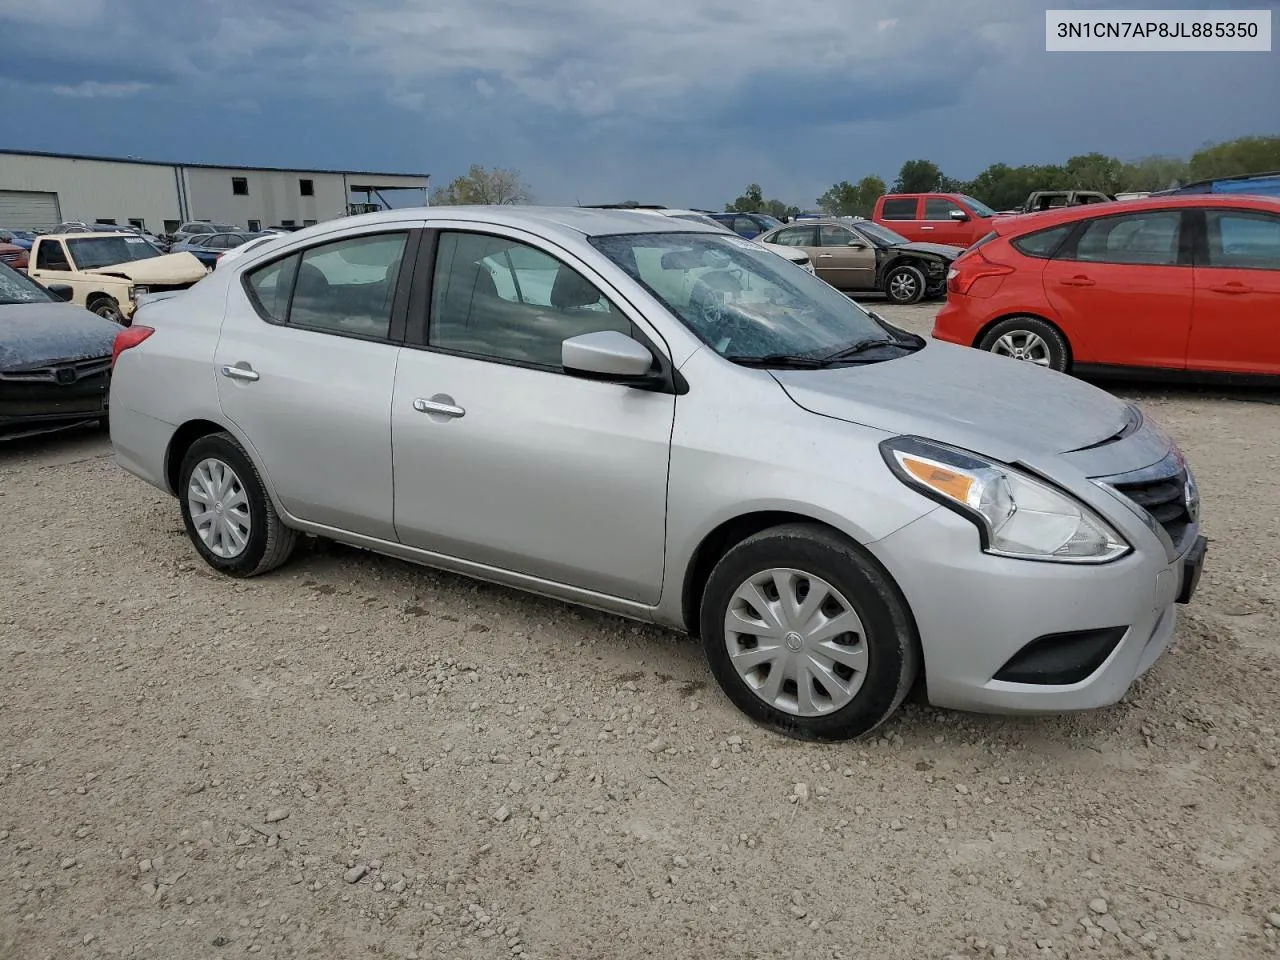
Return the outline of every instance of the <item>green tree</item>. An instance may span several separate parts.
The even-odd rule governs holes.
[[[725,207],[725,212],[740,212],[744,213],[761,211],[765,203],[762,188],[758,183],[750,183],[742,195]]]
[[[944,176],[938,165],[928,160],[918,159],[904,162],[900,170],[894,185],[894,192],[906,193],[938,192],[944,181]]]
[[[1280,136],[1248,136],[1203,148],[1192,155],[1189,162],[1188,177],[1193,180],[1266,172],[1280,170]]]
[[[831,216],[855,216],[870,217],[874,210],[876,200],[886,192],[886,183],[879,177],[872,174],[863,178],[855,185],[845,180],[835,184],[816,200],[819,209]]]
[[[432,203],[436,205],[491,204],[507,205],[528,203],[533,200],[530,191],[517,170],[497,168],[490,171],[479,165],[472,165],[466,175],[457,177],[445,187],[436,189],[432,195]]]
[[[1123,165],[1118,159],[1096,152],[1074,156],[1067,161],[1063,168],[1067,184],[1066,189],[1093,190],[1112,194],[1122,189],[1124,169]]]
[[[1188,162],[1182,158],[1162,156],[1150,156],[1124,165],[1121,181],[1121,190],[1125,192],[1147,192],[1166,189],[1188,179]]]
[[[1067,181],[1063,168],[1053,165],[1024,165],[1015,167],[1002,163],[996,163],[987,168],[965,186],[965,192],[999,210],[1019,209],[1032,191],[1062,189]]]

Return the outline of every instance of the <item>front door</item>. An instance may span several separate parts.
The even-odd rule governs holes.
[[[1182,213],[1178,210],[1159,209],[1091,219],[1078,226],[1054,259],[1047,262],[1042,277],[1047,298],[1057,312],[1076,362],[1178,369],[1185,367],[1193,297],[1193,277],[1188,246],[1183,249]]]
[[[575,335],[604,330],[638,333],[632,318],[593,281],[531,240],[496,227],[489,233],[447,229],[438,235],[432,273],[430,315],[416,350],[406,345],[396,374],[391,419],[394,446],[395,526],[402,543],[452,557],[632,601],[655,604],[661,592],[664,564],[667,474],[676,397],[565,375],[560,362],[562,341]]]
[[[838,289],[847,291],[870,290],[875,288],[876,262],[875,249],[865,238],[840,224],[822,224],[818,230],[819,249],[810,255],[819,276]]]
[[[1266,212],[1243,209],[1205,209],[1204,214],[1204,242],[1197,250],[1193,315],[1187,367],[1200,370],[1254,374],[1280,374],[1280,217]]]
[[[935,243],[964,247],[969,245],[973,232],[973,228],[968,221],[970,214],[956,202],[944,197],[927,197],[924,202],[924,223],[919,225],[924,240]],[[961,214],[964,219],[957,219]]]
[[[400,347],[393,319],[402,327],[407,284],[401,284],[401,262],[413,232],[394,228],[311,247],[251,270],[247,288],[232,283],[213,370],[223,411],[253,446],[285,510],[304,520],[394,542],[392,516],[391,397]]]

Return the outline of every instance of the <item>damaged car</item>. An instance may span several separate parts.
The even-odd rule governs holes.
[[[945,294],[947,271],[963,251],[963,247],[924,242],[912,242],[888,228],[869,220],[848,220],[832,218],[786,225],[758,236],[757,242],[802,249],[808,255],[820,278],[845,293],[882,292],[894,304],[913,304],[927,297],[938,297]]]
[[[141,236],[129,233],[107,234],[86,232],[45,235],[37,237],[30,255],[29,275],[41,283],[65,285],[72,290],[71,301],[102,317],[122,325],[130,324],[140,296],[150,293],[186,290],[210,272],[198,259],[189,253],[164,254]]]
[[[119,326],[63,300],[71,292],[66,289],[47,289],[16,271],[0,263],[0,439],[11,439],[96,421],[105,425],[108,414],[109,385],[113,345]]]

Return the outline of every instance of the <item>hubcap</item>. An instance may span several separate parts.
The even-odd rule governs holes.
[[[862,622],[853,607],[840,592],[824,580],[799,570],[778,567],[758,573],[742,584],[732,595],[725,618],[725,641],[732,665],[749,688],[768,705],[794,716],[813,717],[827,715],[847,705],[857,695],[865,679],[869,658]]]
[[[206,547],[215,555],[224,559],[236,558],[246,548],[251,531],[251,519],[248,498],[240,479],[233,469],[221,460],[210,458],[200,462],[192,473],[187,493],[187,504],[196,532]]]
[[[895,274],[890,283],[890,292],[896,299],[907,299],[914,296],[917,286],[915,278],[912,274],[905,272]]]
[[[996,354],[1030,362],[1043,366],[1050,366],[1050,350],[1045,340],[1036,333],[1029,331],[1011,331],[998,338],[990,351]]]

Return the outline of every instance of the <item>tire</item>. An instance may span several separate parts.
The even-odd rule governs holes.
[[[1066,372],[1070,366],[1071,355],[1069,344],[1064,334],[1053,324],[1034,316],[1017,316],[1000,321],[982,336],[978,344],[980,349],[999,355],[1034,363],[1059,372]]]
[[[108,296],[104,296],[94,299],[89,306],[90,311],[104,318],[121,325],[125,325],[124,317],[120,311],[118,303],[115,299]]]
[[[178,495],[185,528],[198,553],[214,569],[233,577],[253,577],[269,571],[287,562],[296,545],[299,533],[282,523],[255,467],[236,440],[224,431],[198,438],[187,451],[180,465]],[[193,509],[202,504],[193,498],[201,495],[217,512],[211,523],[200,523],[193,515]],[[215,482],[207,485],[200,482],[211,478]],[[219,487],[218,480],[226,481],[226,487]]]
[[[813,741],[839,741],[860,737],[875,729],[897,710],[919,672],[920,654],[913,619],[895,584],[852,542],[818,524],[797,523],[772,528],[751,536],[727,551],[712,571],[703,594],[700,611],[701,638],[713,673],[729,699],[750,718],[786,736]],[[768,668],[752,666],[751,654],[770,639],[776,652]],[[786,617],[782,589],[798,599],[799,616]],[[823,626],[843,618],[851,632],[823,635]],[[768,611],[755,610],[742,596],[758,583],[755,603],[764,602]],[[740,626],[752,623],[761,628],[756,633],[730,630],[728,619]],[[814,599],[815,588],[830,598],[830,603]],[[805,600],[819,604],[805,615]],[[766,616],[782,624],[773,629]],[[823,655],[837,649],[839,659]],[[755,657],[753,662],[763,664],[767,657]]]
[[[893,268],[885,275],[884,292],[891,302],[902,305],[915,304],[923,298],[926,290],[926,280],[924,274],[918,267],[908,264],[904,264]]]

